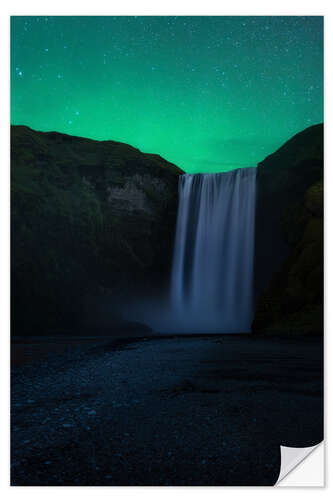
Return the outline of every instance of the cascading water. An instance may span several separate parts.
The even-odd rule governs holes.
[[[227,173],[209,174],[186,174],[179,177],[179,204],[171,284],[171,293],[172,311],[169,319],[173,324],[172,329],[181,332],[217,332],[221,333],[246,332],[250,330],[253,313],[253,267],[254,245],[255,203],[256,167],[238,169]]]

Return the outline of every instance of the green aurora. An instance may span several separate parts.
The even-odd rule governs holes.
[[[255,17],[79,17],[11,17],[11,123],[25,125],[37,130],[59,132],[102,140],[114,140],[127,143],[145,152],[157,153],[189,172],[215,172],[255,165],[293,135],[311,125],[323,121],[323,17]]]

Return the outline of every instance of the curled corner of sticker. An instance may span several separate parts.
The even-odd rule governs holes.
[[[318,477],[320,476],[321,480],[315,482],[308,485],[310,486],[324,486],[324,479],[323,481],[324,472],[323,454],[324,454],[323,442],[322,442],[314,446],[301,448],[293,447],[280,446],[281,458],[280,474],[275,485],[282,486],[306,486],[301,479],[301,477],[297,477],[296,483],[293,481],[285,480],[286,476],[296,469],[313,451],[319,448],[322,448],[320,456],[316,457],[317,462],[316,462],[320,470],[318,470]]]

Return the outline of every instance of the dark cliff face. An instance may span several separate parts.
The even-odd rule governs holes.
[[[323,125],[315,125],[298,134],[258,165],[257,184],[256,227],[255,250],[255,288],[257,300],[253,329],[254,332],[272,332],[317,333],[322,331],[323,271]]]
[[[11,184],[12,188],[11,209],[12,238],[11,242],[12,300],[12,332],[19,334],[37,334],[47,330],[74,326],[82,321],[90,297],[107,296],[108,314],[112,318],[112,297],[119,299],[133,293],[145,293],[166,288],[171,264],[178,198],[178,177],[182,170],[157,155],[143,153],[128,145],[112,141],[96,141],[53,132],[47,133],[37,132],[22,126],[13,126],[11,132]]]

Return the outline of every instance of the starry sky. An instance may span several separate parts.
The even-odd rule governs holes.
[[[309,126],[323,121],[323,17],[244,16],[168,17],[120,16],[112,17],[50,16],[11,17],[11,123],[25,125],[37,130],[59,132],[102,140],[110,139],[127,143],[145,152],[157,153],[188,172],[216,172],[255,165],[296,133]]]

